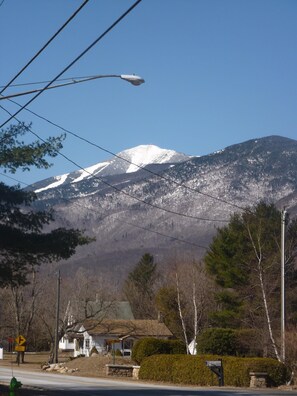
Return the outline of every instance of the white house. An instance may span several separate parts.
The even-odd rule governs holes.
[[[112,319],[130,320],[134,319],[131,307],[128,301],[122,301],[104,302],[94,300],[96,301],[89,301],[87,308],[89,316],[94,318],[98,323],[105,319]],[[66,311],[64,320],[66,321],[69,329],[59,341],[59,350],[66,352],[74,352],[75,357],[79,352],[83,346],[82,340],[83,336],[80,330],[82,324],[75,324],[74,316],[72,313],[71,304],[69,301]]]
[[[90,352],[94,347],[100,353],[105,354],[114,350],[119,350],[123,356],[130,356],[133,345],[139,339],[147,337],[152,337],[162,339],[167,339],[173,336],[171,332],[165,324],[157,320],[116,320],[104,320],[99,323],[93,320],[86,321],[79,330],[79,334],[83,335],[79,349],[74,352],[75,356],[81,355],[90,356]]]

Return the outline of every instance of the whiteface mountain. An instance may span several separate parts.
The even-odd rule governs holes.
[[[226,225],[232,213],[240,211],[247,206],[252,206],[262,200],[275,203],[279,208],[286,206],[291,218],[297,215],[297,141],[279,136],[270,136],[265,138],[255,139],[231,146],[206,156],[192,157],[169,150],[165,150],[152,145],[145,145],[126,150],[106,161],[75,172],[43,180],[29,187],[38,194],[37,208],[53,208],[56,213],[56,226],[62,226],[83,229],[88,235],[96,237],[96,241],[80,249],[74,257],[61,265],[73,271],[80,267],[121,279],[125,277],[128,270],[136,264],[144,253],[148,252],[154,255],[159,262],[167,260],[182,260],[185,256],[198,259],[202,257],[217,228]]]

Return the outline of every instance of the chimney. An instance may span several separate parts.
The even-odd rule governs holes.
[[[160,323],[164,323],[164,319],[163,315],[161,311],[158,311],[158,322]]]

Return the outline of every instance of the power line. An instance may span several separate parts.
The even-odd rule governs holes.
[[[170,238],[172,240],[204,249],[208,249],[207,247],[197,244],[194,242],[189,241],[163,233],[162,232],[150,229],[128,222],[121,220],[119,221],[123,224],[125,224],[135,228],[161,236],[166,238]],[[88,207],[70,199],[68,199],[64,197],[59,197],[64,201],[73,204],[76,206],[89,210],[91,209]],[[19,184],[23,184],[27,186],[31,186],[30,185],[26,183],[0,172],[0,175],[4,176],[19,183]],[[95,212],[99,212],[95,208]],[[92,212],[94,212],[94,209],[92,209]]]
[[[2,172],[0,172],[0,176],[1,175],[16,182],[20,184],[24,184],[24,185],[28,186],[30,185],[17,179]]]
[[[164,180],[172,183],[179,187],[182,187],[188,190],[215,200],[244,211],[247,209],[245,208],[223,199],[201,191],[198,189],[190,187],[182,183],[168,177],[166,177],[143,166],[137,164],[99,145],[81,136],[74,132],[69,130],[41,115],[31,110],[26,108],[25,110],[28,112],[52,125],[69,134],[107,153],[132,165]],[[22,106],[13,100],[7,99],[11,102],[19,106]]]
[[[78,56],[66,67],[53,79],[39,92],[35,95],[17,111],[17,112],[10,116],[10,118],[0,125],[0,129],[1,128],[14,118],[17,115],[40,95],[54,82],[69,69],[80,59],[104,37],[123,19],[143,0],[138,0],[125,12],[108,28],[95,40]]]
[[[104,179],[98,176],[93,174],[73,160],[64,154],[57,150],[56,149],[57,154],[61,156],[74,165],[78,168],[87,173],[93,178],[98,180],[109,187],[116,191],[120,192],[120,193],[148,206],[152,207],[156,209],[164,211],[171,214],[177,215],[183,217],[197,220],[202,221],[217,222],[221,223],[224,222],[228,222],[228,220],[214,219],[203,218],[197,216],[189,215],[161,207],[157,205],[148,202],[129,193],[104,180]],[[46,143],[47,142],[29,127],[26,128],[42,142]],[[0,108],[1,108],[9,114],[11,113],[0,104]],[[14,116],[15,119],[20,123],[20,121]]]
[[[143,169],[149,173],[162,179],[171,182],[180,187],[186,188],[188,190],[208,197],[234,207],[241,210],[246,210],[240,206],[222,199],[203,192],[197,189],[189,187],[184,184],[171,179],[152,171],[148,169],[143,166],[136,164],[131,161],[120,156],[115,153],[96,144],[82,137],[77,134],[66,129],[58,125],[30,110],[26,109],[28,111],[40,118],[72,135],[79,139],[84,141],[91,145],[95,146],[101,150],[110,154],[122,160],[139,168],[139,169]],[[83,53],[83,54],[94,45],[124,17],[129,12],[142,0],[139,0],[124,14],[102,35],[90,46]],[[61,30],[80,10],[89,0],[85,0],[85,1],[70,19],[59,30],[38,53],[39,54],[53,39]],[[67,69],[63,69],[65,70],[57,77],[53,80],[49,81],[45,81],[49,84],[41,90],[33,99],[33,100],[55,81],[69,80],[67,79],[58,79],[59,76],[64,73]],[[15,79],[38,55],[36,55],[22,70],[15,78],[10,81],[7,85],[0,93],[1,94]],[[16,115],[29,104],[32,100],[23,106],[13,101],[11,101],[21,107],[14,115]],[[11,118],[3,124],[0,127],[1,128],[10,120],[14,117],[12,115]],[[96,78],[93,76],[88,77],[84,77],[91,79]],[[74,78],[80,78],[79,76]],[[80,58],[76,58],[77,60]]]
[[[0,92],[0,95],[10,86],[12,82],[16,80],[33,61],[42,53],[45,49],[61,32],[70,22],[81,10],[89,1],[90,0],[84,0],[84,1],[80,6],[66,21],[58,30],[46,43],[29,61],[9,82],[4,86]],[[2,2],[0,6],[4,3]]]
[[[81,166],[76,162],[69,158],[69,157],[58,151],[57,151],[61,156],[81,170],[89,174],[91,177],[100,181],[104,184],[118,192],[119,192],[126,196],[146,205],[165,212],[183,217],[202,221],[219,222],[228,222],[227,220],[213,219],[209,219],[178,212],[168,209],[159,206],[146,201],[131,194],[122,189],[121,189],[110,183],[106,181],[102,178],[96,175],[94,175],[86,169]],[[34,134],[37,138],[44,142],[46,141],[43,139],[29,128],[30,132]]]

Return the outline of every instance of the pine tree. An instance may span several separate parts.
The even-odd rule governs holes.
[[[35,194],[24,190],[17,186],[12,187],[0,182],[0,287],[23,285],[27,283],[27,275],[28,269],[53,260],[67,259],[75,253],[76,246],[91,242],[90,238],[85,237],[81,231],[72,229],[67,230],[63,228],[54,229],[50,232],[44,232],[44,228],[54,220],[53,211],[36,211],[30,206],[37,198]],[[29,127],[21,123],[0,131],[0,165],[4,172],[15,173],[17,169],[28,170],[33,166],[46,169],[51,166],[46,157],[55,157],[62,147],[63,135],[49,138],[43,142],[36,141],[26,144],[19,138],[28,133]]]
[[[144,254],[139,262],[129,274],[124,286],[124,293],[129,302],[130,302],[133,313],[136,319],[149,319],[156,318],[156,311],[154,302],[155,294],[155,285],[159,275],[157,271],[157,265],[154,261],[154,257],[147,253]]]
[[[223,291],[217,295],[218,309],[212,316],[215,326],[234,327],[239,326],[259,328],[259,334],[263,339],[263,348],[271,348],[271,352],[278,358],[277,343],[273,335],[279,331],[280,295],[280,266],[281,214],[274,205],[261,202],[253,208],[247,208],[243,213],[233,215],[228,225],[218,230],[205,257],[206,268]],[[296,303],[296,298],[290,293],[296,286],[297,271],[295,264],[297,253],[297,221],[293,220],[287,225],[286,240],[286,288],[291,297],[287,302],[288,312]]]

